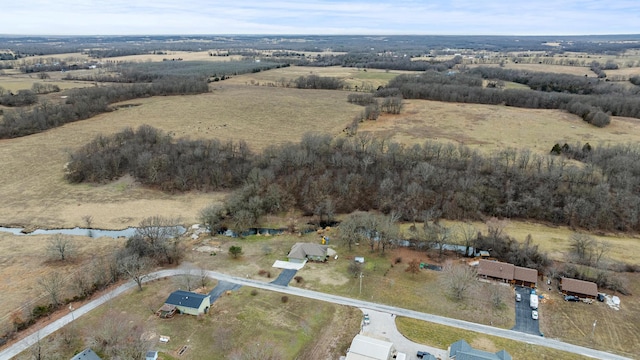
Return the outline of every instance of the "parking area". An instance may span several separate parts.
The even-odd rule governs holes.
[[[515,296],[513,301],[515,301],[516,323],[512,330],[535,335],[541,335],[539,328],[539,320],[534,320],[532,317],[532,310],[530,306],[530,290],[531,289],[517,286],[515,289],[516,293],[521,295],[521,301],[517,302]],[[538,308],[539,316],[543,316],[539,309]]]

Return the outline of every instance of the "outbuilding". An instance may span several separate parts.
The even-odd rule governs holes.
[[[393,343],[358,334],[354,338],[348,351],[345,360],[390,360],[394,352]]]
[[[585,298],[596,298],[598,294],[597,284],[592,282],[569,278],[561,278],[561,291],[566,295],[572,295]]]

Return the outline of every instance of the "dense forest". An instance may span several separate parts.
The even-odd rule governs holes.
[[[351,137],[332,138],[328,135],[308,134],[297,144],[287,144],[268,148],[261,154],[253,154],[244,143],[174,139],[158,130],[145,126],[135,131],[130,129],[111,136],[100,136],[70,156],[66,177],[70,182],[107,182],[129,173],[145,185],[169,191],[236,189],[229,201],[234,212],[248,218],[247,222],[253,224],[264,213],[276,213],[293,208],[327,219],[338,213],[373,210],[398,214],[404,221],[416,221],[426,212],[436,212],[446,219],[482,219],[490,216],[536,220],[590,229],[640,231],[640,147],[633,145],[593,147],[587,144],[565,145],[560,155],[541,156],[526,150],[506,149],[491,155],[484,155],[467,147],[427,141],[423,144],[408,147],[362,134]]]

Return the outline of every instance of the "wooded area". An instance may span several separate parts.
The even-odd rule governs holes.
[[[419,221],[426,212],[436,212],[446,219],[471,220],[494,216],[499,217],[529,219],[590,229],[636,231],[640,229],[640,147],[631,144],[606,147],[587,146],[582,144],[566,145],[561,155],[540,156],[527,150],[506,149],[490,155],[485,155],[466,147],[427,141],[423,145],[407,146],[375,138],[366,134],[334,139],[328,134],[307,134],[299,143],[268,147],[262,154],[253,154],[244,143],[175,139],[154,128],[143,126],[136,130],[129,129],[111,136],[100,136],[71,155],[66,177],[70,182],[106,182],[129,173],[146,185],[169,191],[236,189],[229,201],[234,213],[243,210],[243,216],[250,215],[250,226],[263,214],[281,212],[295,207],[307,214],[329,219],[336,213],[348,213],[358,210],[378,210],[386,214],[397,213],[403,221]],[[569,158],[581,161],[580,165],[569,162]]]

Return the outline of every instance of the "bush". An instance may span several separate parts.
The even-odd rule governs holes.
[[[261,269],[258,271],[258,275],[263,276],[265,276],[267,273],[267,271],[263,269]]]
[[[283,303],[287,303],[289,299],[288,296],[284,295],[286,296],[282,296],[281,298],[281,302]]]
[[[252,289],[250,293],[252,297],[253,296],[255,296],[259,293],[258,292],[256,289]]]
[[[297,283],[301,283],[303,281],[303,277],[299,276],[295,276],[294,279],[296,282]]]
[[[395,264],[398,264],[402,262],[402,258],[400,257],[396,257],[395,262]]]

